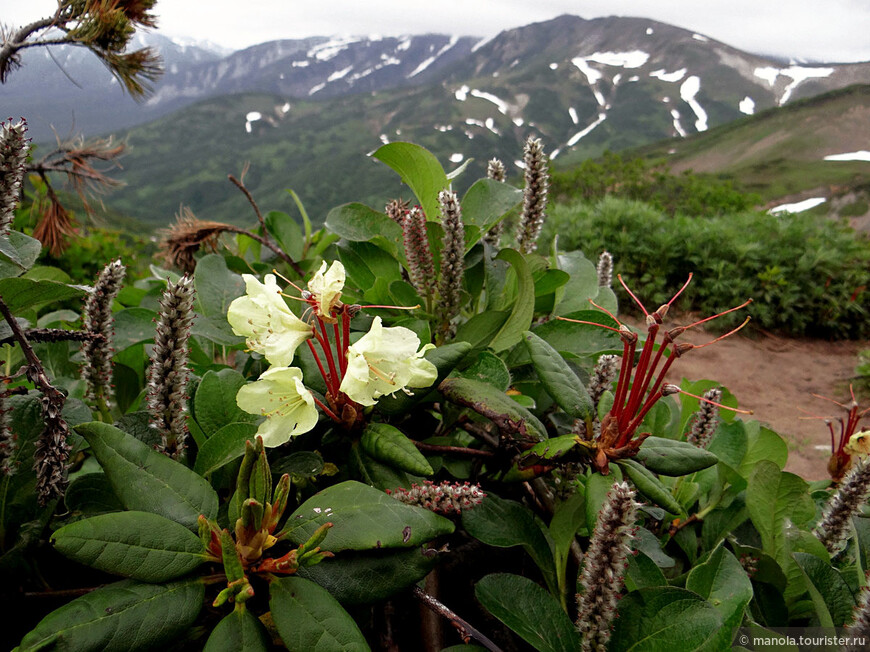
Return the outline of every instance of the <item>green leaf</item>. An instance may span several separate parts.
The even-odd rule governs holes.
[[[205,562],[203,546],[198,536],[180,524],[152,513],[129,511],[101,515],[75,522],[61,528],[54,533],[51,540],[56,549],[70,559],[103,571],[147,582],[164,582],[183,576]]]
[[[424,509],[403,504],[383,492],[358,482],[346,481],[322,490],[307,500],[290,516],[284,530],[296,545],[306,542],[317,528],[328,522],[334,523],[321,547],[326,551],[359,550],[418,546],[439,536],[452,533],[455,527],[449,520]]]
[[[192,530],[197,530],[197,520],[200,514],[213,519],[217,516],[218,502],[217,495],[206,480],[178,462],[158,453],[133,437],[110,425],[98,422],[78,425],[75,430],[89,442],[92,452],[103,468],[116,494],[127,509],[155,513],[179,523]]]
[[[32,267],[39,256],[42,246],[40,241],[17,231],[10,231],[0,237],[0,277],[16,276]]]
[[[529,329],[534,312],[534,285],[531,274],[525,259],[522,254],[512,249],[502,249],[497,256],[497,260],[505,260],[510,263],[516,274],[518,287],[516,300],[507,320],[489,345],[496,353],[512,347],[522,339],[522,334]]]
[[[245,442],[249,440],[254,441],[258,427],[250,423],[229,423],[212,434],[202,445],[199,449],[194,467],[195,472],[202,476],[206,476],[223,466],[244,455],[245,451]]]
[[[828,563],[814,555],[802,552],[794,552],[793,557],[807,581],[807,587],[816,610],[820,626],[829,628],[846,626],[852,622],[855,605],[855,599],[846,582],[838,571]]]
[[[488,611],[540,652],[576,652],[580,647],[580,639],[574,625],[555,599],[542,588],[527,578],[511,574],[500,573],[484,576],[475,586],[475,595],[478,600]]]
[[[12,313],[20,313],[25,310],[49,303],[56,303],[85,295],[85,289],[80,286],[69,285],[48,280],[37,281],[24,278],[13,278],[0,278],[0,295]]]
[[[246,608],[238,608],[223,618],[212,631],[202,652],[268,652],[271,648],[271,641],[264,626],[254,614]]]
[[[205,317],[225,319],[229,305],[233,300],[245,293],[245,284],[241,276],[230,271],[222,255],[216,254],[208,254],[198,261],[194,275],[194,283],[196,291],[196,301],[199,308],[198,312]]]
[[[286,213],[278,211],[269,211],[264,218],[266,230],[276,240],[278,244],[295,262],[303,259],[303,250],[305,242],[301,227],[291,216]]]
[[[386,215],[359,203],[350,203],[331,209],[326,218],[325,227],[340,237],[353,242],[371,242],[384,245],[387,250],[394,252],[401,249],[403,236],[401,227]]]
[[[438,376],[432,387],[437,387],[471,350],[471,345],[466,342],[455,342],[429,350],[424,354],[424,358],[436,366]],[[411,396],[398,391],[395,395],[382,397],[377,404],[377,410],[382,413],[390,415],[399,414],[404,414],[410,411],[419,403],[424,400],[428,392],[425,388],[416,388]]]
[[[579,251],[559,254],[556,259],[558,269],[567,272],[570,276],[570,280],[556,293],[559,300],[554,311],[557,315],[566,316],[575,311],[586,311],[590,309],[589,299],[595,299],[599,293],[598,277],[595,265],[590,261]]]
[[[585,387],[560,354],[544,340],[533,333],[526,331],[523,336],[525,344],[529,352],[533,366],[541,382],[548,393],[560,407],[571,417],[591,422],[594,417],[594,407],[591,399]]]
[[[68,510],[75,515],[84,514],[88,516],[123,510],[123,506],[115,495],[107,478],[103,472],[97,473],[87,473],[72,480],[66,490],[64,497],[64,502]]]
[[[506,392],[510,386],[511,378],[509,370],[501,358],[488,351],[481,351],[478,355],[476,361],[470,366],[458,374],[461,377],[488,383],[497,389],[502,392]]]
[[[434,472],[428,461],[409,438],[396,428],[388,424],[380,423],[369,423],[361,437],[360,444],[362,448],[368,455],[377,460],[396,467],[409,473],[420,476],[432,475]]]
[[[628,594],[618,604],[618,617],[608,649],[637,652],[666,652],[672,650],[687,652],[715,649],[711,644],[723,626],[723,621],[718,609],[695,593],[678,587],[656,587],[641,589]]]
[[[461,202],[463,221],[466,224],[479,226],[479,233],[484,234],[501,219],[503,215],[509,211],[522,201],[523,191],[508,184],[489,179],[479,179],[468,189]],[[466,240],[466,251],[470,250],[474,243]]]
[[[437,193],[449,187],[449,182],[443,168],[434,155],[419,145],[403,142],[396,142],[383,145],[370,156],[388,165],[400,175],[402,182],[406,183],[414,193],[428,220],[439,221],[440,210]]]
[[[644,464],[647,468],[656,473],[669,476],[683,476],[715,465],[719,459],[712,453],[686,442],[653,436],[649,436],[642,444],[635,458]]]
[[[502,329],[508,318],[509,313],[505,311],[488,311],[476,315],[467,321],[460,324],[455,337],[455,341],[468,342],[471,346],[471,351],[478,351],[488,346],[497,333]]]
[[[287,577],[270,582],[270,608],[273,619],[284,644],[292,652],[341,652],[366,651],[370,649],[353,619],[327,591],[311,581],[298,577]]]
[[[720,545],[713,552],[705,562],[694,567],[690,572],[686,580],[686,588],[698,594],[710,602],[719,612],[723,621],[723,626],[721,643],[723,648],[727,647],[733,634],[733,628],[739,627],[743,619],[744,612],[753,596],[752,583],[741,564],[733,554]]]
[[[505,548],[519,545],[523,547],[539,567],[551,592],[556,593],[557,589],[554,560],[549,534],[526,507],[514,501],[502,499],[489,492],[480,505],[471,510],[462,511],[462,525],[470,535],[489,545]]]
[[[300,568],[295,575],[314,581],[326,589],[343,604],[367,604],[385,599],[423,579],[434,567],[438,558],[435,551],[418,547],[410,549],[393,549],[386,551],[342,553],[324,563]]]
[[[518,436],[524,427],[527,435],[540,441],[547,437],[546,430],[542,423],[530,412],[504,393],[499,391],[490,384],[465,378],[449,378],[442,382],[439,388],[449,400],[467,407],[492,420],[499,428]]]
[[[41,650],[48,647],[59,652],[128,652],[136,650],[152,650],[183,636],[199,614],[204,596],[204,584],[194,580],[181,581],[167,584],[146,584],[129,579],[101,588],[75,599],[47,615],[21,642],[17,650],[21,652]]]
[[[680,503],[676,501],[670,492],[655,475],[637,462],[631,459],[624,459],[617,462],[619,466],[632,482],[641,494],[673,515],[684,513]]]
[[[626,587],[629,592],[640,589],[659,586],[667,586],[667,580],[657,564],[643,551],[638,550],[634,555],[629,556],[627,570],[626,568],[625,583]]]
[[[156,312],[143,308],[134,307],[123,309],[113,314],[114,320],[114,330],[113,345],[116,351],[122,351],[137,344],[153,340],[155,333],[155,324]]]
[[[256,421],[259,417],[241,410],[236,403],[236,396],[240,388],[246,384],[244,376],[235,370],[226,368],[219,371],[209,371],[205,373],[197,388],[194,398],[194,414],[205,435],[209,437],[225,426],[231,423]]]
[[[567,353],[594,358],[605,352],[617,352],[621,354],[623,347],[618,334],[599,326],[556,320],[552,320],[530,329],[538,336],[549,343],[553,348],[563,354]],[[619,325],[605,313],[595,310],[571,312],[567,317],[574,319],[615,327]],[[522,349],[522,355],[518,355],[516,360],[510,360],[514,365],[529,363],[528,352]]]
[[[763,460],[758,463],[750,476],[746,492],[746,504],[750,518],[761,538],[763,551],[775,559],[790,580],[785,592],[786,597],[792,597],[803,591],[801,574],[790,554],[786,532],[787,528],[803,526],[815,516],[815,506],[807,490],[807,483],[796,475],[781,472],[777,464],[768,460]]]
[[[752,421],[743,423],[747,436],[747,451],[738,469],[739,474],[748,479],[760,461],[771,461],[780,469],[784,469],[788,455],[788,447],[785,441],[775,432],[762,426],[757,422]]]
[[[594,530],[598,517],[607,495],[614,484],[622,480],[622,474],[618,466],[614,469],[611,469],[612,475],[605,476],[598,473],[593,473],[586,479],[585,486],[585,510],[587,527],[590,533]]]

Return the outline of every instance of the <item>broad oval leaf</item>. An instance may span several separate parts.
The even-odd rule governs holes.
[[[532,364],[543,386],[557,404],[571,417],[591,422],[594,416],[594,406],[586,388],[575,374],[561,355],[550,344],[533,333],[526,331],[523,336],[524,342],[531,358]]]
[[[42,650],[48,647],[59,652],[124,652],[153,649],[182,635],[193,623],[200,611],[204,595],[204,585],[195,579],[164,584],[149,584],[127,579],[98,589],[74,600],[48,614],[20,643],[19,652]]]
[[[618,460],[617,464],[632,482],[641,494],[673,515],[680,515],[683,511],[682,506],[672,495],[668,489],[647,469],[632,459]]]
[[[360,441],[361,448],[371,457],[384,463],[389,464],[409,473],[420,476],[432,475],[434,472],[428,461],[409,438],[396,428],[388,424],[380,423],[370,423],[363,432]]]
[[[442,382],[439,388],[449,400],[469,408],[490,419],[501,429],[519,438],[524,432],[532,438],[540,441],[546,439],[547,435],[544,425],[528,410],[490,384],[465,378],[449,378]]]
[[[306,579],[293,576],[274,580],[270,584],[270,606],[272,617],[284,644],[292,652],[364,652],[370,649],[354,620],[325,589]]]
[[[346,481],[325,489],[308,499],[290,516],[284,530],[296,545],[306,542],[317,528],[328,522],[334,523],[321,546],[325,550],[335,552],[346,550],[367,550],[383,548],[405,548],[418,546],[439,536],[452,533],[454,529],[452,521],[424,509],[404,504],[381,491],[355,481]]]
[[[437,552],[416,547],[411,549],[394,549],[387,551],[357,552],[345,552],[323,563],[299,568],[296,575],[313,581],[326,589],[343,604],[366,604],[383,600],[408,587],[425,577],[436,566]]]
[[[238,422],[253,422],[258,420],[258,416],[247,413],[239,408],[236,401],[236,396],[240,388],[246,384],[244,376],[233,369],[222,369],[218,371],[207,371],[203,376],[194,395],[194,412],[196,420],[207,437],[211,437],[217,431],[228,424]]]
[[[386,164],[401,176],[401,180],[409,186],[417,198],[428,220],[439,221],[440,212],[437,193],[449,187],[449,182],[443,168],[434,155],[421,146],[406,142],[395,142],[383,145],[370,155]]]
[[[51,541],[57,550],[70,559],[103,571],[147,582],[164,582],[183,576],[205,562],[203,547],[199,537],[183,526],[158,515],[146,512],[127,511],[100,515],[72,523],[61,528],[52,535]]]
[[[661,475],[674,476],[687,475],[715,465],[719,460],[715,454],[686,442],[651,436],[644,441],[635,458],[652,471]]]
[[[521,340],[523,332],[529,330],[534,312],[535,296],[535,290],[531,272],[522,254],[512,249],[502,249],[497,256],[497,260],[505,260],[510,263],[516,274],[517,280],[517,297],[509,316],[505,323],[490,343],[490,347],[497,353],[513,346]]]
[[[816,614],[822,627],[844,627],[852,622],[855,605],[855,600],[846,582],[838,571],[830,564],[812,554],[801,552],[791,554],[807,580],[807,587],[816,610]]]
[[[246,608],[237,608],[219,622],[210,635],[202,652],[268,652],[271,648],[271,642],[264,626],[254,614]]]
[[[638,590],[628,594],[618,604],[619,617],[616,621],[609,648],[613,650],[664,652],[675,650],[686,652],[714,649],[710,644],[723,626],[723,620],[714,606],[695,593],[682,588],[672,587],[656,587]]]
[[[511,376],[509,371],[503,360],[499,357],[488,351],[481,351],[478,355],[476,361],[469,367],[457,374],[461,377],[488,383],[500,391],[505,392],[509,389],[511,381]]]
[[[245,451],[245,442],[249,440],[254,441],[258,426],[250,423],[229,423],[215,432],[203,443],[198,452],[194,468],[195,472],[203,476],[208,475],[224,465],[244,455]]]
[[[143,443],[113,426],[98,422],[78,425],[75,430],[87,440],[93,453],[101,465],[117,496],[127,509],[150,512],[180,523],[189,529],[196,530],[199,514],[214,519],[218,509],[218,496],[207,481],[185,466],[158,453]]]
[[[25,278],[13,278],[0,278],[0,294],[11,313],[20,313],[27,309],[48,303],[55,303],[69,299],[84,296],[86,287],[71,285],[48,280],[33,280]]]
[[[511,574],[499,573],[485,576],[475,586],[475,596],[488,611],[540,652],[574,652],[580,648],[580,639],[574,625],[555,599],[546,591],[532,581],[524,577]]]
[[[709,601],[720,613],[724,623],[722,644],[725,648],[731,641],[732,629],[741,624],[745,610],[753,596],[753,586],[745,570],[735,556],[720,544],[705,562],[694,567],[686,577],[686,588],[698,594]]]
[[[43,247],[40,241],[17,231],[12,230],[0,237],[0,273],[1,277],[17,276],[34,265]]]

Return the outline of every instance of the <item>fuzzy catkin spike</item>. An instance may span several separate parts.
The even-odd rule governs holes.
[[[504,164],[498,158],[492,158],[487,165],[487,178],[500,182],[505,182],[506,176],[506,172]],[[499,246],[500,239],[504,229],[505,223],[503,219],[490,229],[487,232],[484,236],[484,241],[495,247]]]
[[[182,455],[185,449],[188,431],[186,423],[186,394],[189,377],[188,360],[188,343],[193,315],[194,288],[192,278],[184,275],[177,283],[169,282],[161,300],[154,345],[147,374],[146,384],[148,391],[147,403],[152,425],[161,435],[160,451],[175,459]]]
[[[520,251],[525,254],[534,252],[537,247],[537,241],[545,220],[548,197],[549,179],[549,174],[547,166],[548,160],[546,156],[540,139],[529,137],[524,147],[525,183],[522,213],[518,225],[516,238]]]
[[[82,347],[85,363],[82,369],[82,374],[87,384],[87,396],[108,408],[108,397],[112,376],[113,335],[114,321],[112,314],[112,305],[122,286],[126,269],[119,259],[106,265],[96,280],[93,290],[86,302],[83,317],[84,329],[88,332],[103,336],[84,341]]]
[[[831,497],[825,507],[820,521],[812,532],[824,545],[829,552],[833,554],[838,551],[843,543],[849,537],[849,528],[852,516],[857,513],[870,495],[870,463],[864,462],[857,462],[841,482],[837,490]]]
[[[400,199],[394,199],[387,203],[385,207],[385,213],[394,221],[401,226],[403,226],[404,220],[408,212],[410,203],[409,200],[404,200]]]
[[[406,212],[402,222],[404,245],[409,267],[409,274],[412,285],[422,297],[429,299],[434,293],[435,276],[432,255],[430,250],[427,232],[426,216],[418,205]]]
[[[463,510],[468,510],[481,503],[486,494],[481,490],[479,485],[466,482],[462,484],[445,481],[437,484],[427,480],[422,485],[412,484],[409,490],[400,487],[392,491],[387,491],[392,497],[406,504],[419,506],[434,512],[442,514],[459,513]]]
[[[0,475],[13,475],[17,469],[13,459],[18,445],[17,436],[10,428],[6,394],[0,393]]]
[[[605,251],[600,254],[597,266],[598,283],[599,287],[612,287],[613,263],[613,257],[609,252]]]
[[[845,648],[845,652],[862,652],[867,649],[866,642],[870,640],[870,585],[865,585],[858,596],[857,604],[853,613],[853,623],[846,627],[845,634],[854,642]],[[856,639],[863,639],[864,644],[859,643]]]
[[[606,390],[611,389],[612,382],[618,373],[621,361],[621,356],[604,354],[600,356],[593,370],[588,387],[588,393],[594,405],[597,406],[603,394]]]
[[[687,441],[700,448],[706,449],[710,442],[718,426],[719,407],[708,402],[702,401],[698,410],[693,417],[693,424],[690,432],[687,437]],[[703,397],[709,401],[716,402],[721,402],[722,394],[722,390],[713,388],[704,393]]]
[[[441,252],[440,295],[441,303],[440,307],[442,327],[442,333],[446,335],[450,328],[450,320],[460,311],[462,284],[464,270],[464,252],[465,248],[464,229],[459,202],[455,193],[448,190],[442,190],[438,196],[442,213],[442,226],[444,233]]]
[[[22,181],[24,177],[26,160],[29,149],[28,140],[25,135],[27,126],[24,118],[15,124],[10,117],[8,122],[0,122],[0,236],[8,233],[14,218],[14,210],[19,201]]]
[[[71,448],[67,441],[70,432],[69,427],[61,414],[65,401],[65,396],[58,390],[50,386],[42,398],[44,429],[35,445],[34,464],[37,479],[36,490],[39,504],[44,506],[54,499],[62,497],[68,482],[66,464]]]
[[[605,650],[609,639],[612,622],[615,617],[618,598],[623,585],[627,557],[631,553],[630,540],[637,514],[637,505],[634,500],[635,492],[625,483],[620,482],[613,485],[606,498],[602,507],[585,555],[583,568],[578,582],[581,590],[577,597],[578,608],[576,625],[581,637],[581,647],[584,652],[595,650]]]

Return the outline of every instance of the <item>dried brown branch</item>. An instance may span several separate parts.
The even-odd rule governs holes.
[[[415,597],[430,609],[444,617],[454,626],[462,639],[467,643],[469,640],[474,639],[484,647],[492,652],[501,652],[500,648],[483,634],[436,599],[415,585],[412,590]]]
[[[38,328],[23,331],[28,340],[35,342],[83,341],[87,340],[94,341],[105,339],[103,334],[79,330],[69,330],[54,328]],[[0,345],[13,343],[17,341],[15,335],[13,335],[0,339]]]

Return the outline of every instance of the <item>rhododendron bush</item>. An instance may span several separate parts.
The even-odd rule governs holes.
[[[0,291],[5,365],[0,428],[0,547],[7,642],[21,650],[271,650],[570,650],[741,650],[741,631],[766,632],[781,627],[850,628],[850,635],[868,634],[867,569],[870,529],[863,514],[870,481],[859,403],[842,404],[841,436],[832,453],[833,482],[810,483],[786,471],[786,441],[738,406],[738,399],[712,379],[682,379],[679,362],[734,332],[694,345],[679,340],[684,331],[728,312],[751,317],[751,301],[684,323],[678,310],[692,277],[664,305],[650,310],[606,251],[596,262],[538,238],[546,216],[548,165],[541,141],[527,142],[523,190],[510,185],[498,161],[461,196],[435,156],[410,142],[384,145],[372,156],[401,175],[409,194],[383,208],[354,203],[332,209],[320,230],[275,210],[249,229],[200,221],[190,212],[165,234],[166,261],[152,265],[146,278],[128,279],[123,260],[110,261],[91,287],[70,284],[47,268],[33,267],[41,244],[9,227],[13,209],[4,198],[0,244]],[[4,193],[17,195],[24,143],[15,127],[3,126]],[[641,329],[624,324],[622,314],[641,315]]]

